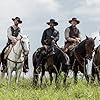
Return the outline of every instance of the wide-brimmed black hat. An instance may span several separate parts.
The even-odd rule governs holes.
[[[58,24],[58,23],[57,21],[56,23],[54,19],[50,19],[50,22],[47,22],[48,25],[50,25],[50,23],[54,23],[55,26],[59,25]]]
[[[70,20],[69,21],[70,24],[72,21],[76,21],[78,25],[80,22],[80,21],[76,19],[78,18],[73,18]]]
[[[21,24],[22,22],[19,17],[12,18],[13,22],[15,19]]]

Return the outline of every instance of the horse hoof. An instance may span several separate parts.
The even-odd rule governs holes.
[[[5,68],[1,70],[2,73],[6,73],[7,72],[7,68]]]

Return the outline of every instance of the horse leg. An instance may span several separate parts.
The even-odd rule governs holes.
[[[12,71],[11,67],[8,67],[8,85],[10,85],[12,75]]]
[[[60,73],[55,73],[56,75],[55,82],[57,85],[58,81],[58,74]]]
[[[1,71],[0,80],[0,85],[2,81],[4,79],[5,73],[2,73]]]
[[[15,84],[17,79],[17,74],[18,70],[16,70],[15,73]]]
[[[95,78],[95,74],[93,73],[91,77],[91,82],[89,83],[94,83]]]
[[[84,73],[87,83],[89,83],[89,75],[87,74],[87,70],[85,65],[84,69]]]
[[[97,76],[98,82],[100,85],[100,71],[98,69],[97,71]]]
[[[89,83],[89,77],[86,73],[85,76],[87,83]]]
[[[77,66],[74,66],[74,82],[76,85],[77,81],[77,76],[78,70]]]
[[[41,83],[42,85],[42,80],[45,73],[45,70],[43,68],[42,71],[40,78]]]
[[[18,69],[16,72],[16,81],[15,79],[16,83],[17,85],[19,81],[19,80],[22,70],[23,69]]]
[[[52,85],[52,79],[53,81],[52,72],[49,72],[50,78],[50,85]]]
[[[65,74],[64,72],[64,78],[63,83],[65,86],[66,82],[66,79],[68,75],[68,70]]]
[[[91,77],[91,82],[89,83],[94,83],[95,77],[95,73],[96,69],[92,66],[92,70]]]
[[[34,69],[33,76],[33,85],[37,85],[39,75],[36,70],[37,69]]]

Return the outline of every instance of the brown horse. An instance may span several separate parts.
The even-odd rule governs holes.
[[[77,75],[78,71],[79,71],[85,75],[87,81],[89,82],[89,78],[87,74],[86,66],[87,62],[87,59],[90,59],[88,60],[92,59],[92,54],[94,49],[95,43],[94,42],[95,38],[93,39],[94,38],[90,38],[86,36],[86,39],[84,40],[76,46],[73,50],[73,52],[72,50],[69,54],[70,59],[70,63],[72,67],[70,68],[73,70],[74,74],[74,82],[77,83]]]
[[[93,83],[94,82],[96,75],[97,77],[99,85],[100,83],[100,45],[95,49],[95,53],[93,58],[92,67],[92,73],[91,82]]]

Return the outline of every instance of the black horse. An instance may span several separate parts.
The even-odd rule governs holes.
[[[95,53],[93,58],[92,67],[92,74],[91,72],[92,76],[91,79],[91,83],[93,83],[95,79],[96,75],[97,77],[99,85],[100,83],[100,45],[95,49]]]
[[[0,67],[1,65],[1,52],[0,54]]]
[[[55,80],[57,83],[57,78],[61,71],[65,72],[64,73],[65,78],[64,79],[64,84],[66,81],[66,77],[68,73],[69,63],[68,65],[69,57],[57,46],[55,46],[55,54],[53,55],[46,55],[42,61],[42,68],[41,66],[42,70],[42,73],[40,79],[41,79],[41,83],[42,83],[42,79],[45,73],[45,71],[48,71],[50,76],[50,82],[52,85],[53,76],[52,78],[52,73],[55,73],[56,75],[56,79]],[[37,65],[39,64],[37,64],[38,62],[37,63],[38,59],[37,61],[39,55],[42,51],[41,48],[40,50],[36,50],[39,52],[35,52],[33,55],[33,59],[34,73],[34,79],[35,81],[33,82],[37,83],[38,79],[38,74],[37,69],[39,69]]]
[[[32,59],[34,69],[33,74],[33,84],[37,85],[38,80],[41,68],[38,66],[38,59],[42,51],[42,48],[38,48],[33,54]]]
[[[88,60],[92,59],[92,54],[94,49],[95,43],[94,42],[95,38],[93,39],[94,38],[90,38],[86,36],[86,39],[84,40],[75,47],[69,54],[70,61],[71,67],[72,71],[73,69],[74,75],[74,82],[77,83],[77,75],[78,71],[79,71],[85,75],[87,82],[89,82],[89,78],[87,74],[86,66],[87,62],[87,59],[90,59]]]

